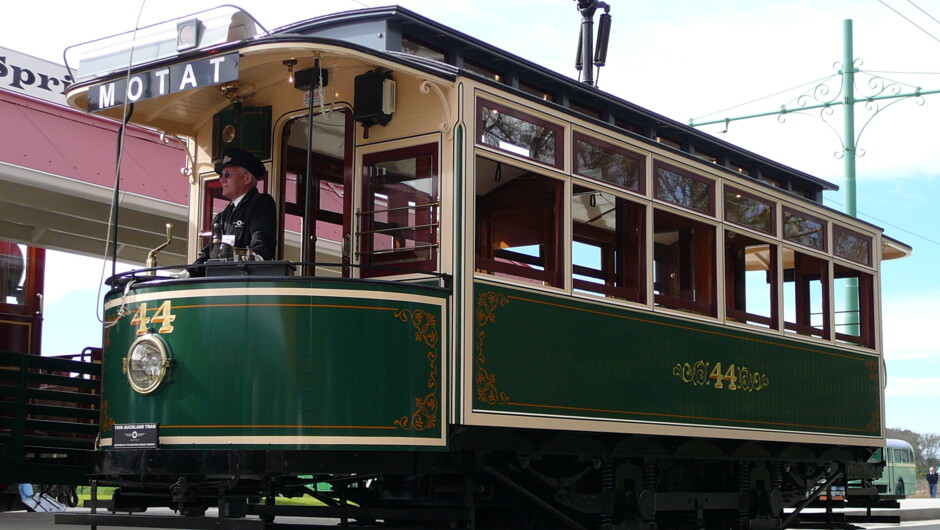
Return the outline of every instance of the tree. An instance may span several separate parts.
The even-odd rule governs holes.
[[[910,443],[914,450],[918,476],[924,476],[929,467],[940,467],[940,434],[930,433],[923,434],[914,432],[906,429],[894,429],[890,428],[886,430],[888,438],[900,439]]]

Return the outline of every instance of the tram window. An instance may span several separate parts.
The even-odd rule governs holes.
[[[344,189],[344,175],[346,164],[346,133],[350,118],[344,110],[335,110],[331,113],[315,115],[313,126],[312,178],[318,183],[318,205],[310,205],[309,219],[316,219],[316,248],[309,249],[307,258],[301,257],[304,211],[307,206],[307,192],[309,187],[305,185],[307,156],[306,152],[308,121],[306,116],[291,119],[284,127],[282,139],[282,153],[281,176],[283,219],[283,255],[285,259],[302,262],[311,261],[318,263],[316,275],[335,276],[343,274],[340,265],[343,261],[342,241],[346,230],[344,212],[350,208]]]
[[[230,201],[222,196],[222,188],[220,180],[216,177],[205,180],[203,188],[202,209],[202,229],[200,235],[202,238],[199,242],[200,249],[209,243],[209,236],[211,232],[211,226],[212,220],[216,214],[224,210],[229,205]],[[267,178],[259,181],[257,186],[259,191],[268,193],[268,185],[269,179]]]
[[[572,248],[573,272],[573,284],[576,291],[599,293],[611,297],[642,303],[646,303],[645,207],[612,194],[580,186],[574,186],[572,200],[573,243]]]
[[[499,73],[491,69],[469,61],[465,61],[463,67],[469,71],[499,82],[502,78]]]
[[[545,90],[536,86],[522,82],[519,82],[519,88],[521,91],[539,98],[545,101],[554,102],[556,99],[554,93]]]
[[[837,256],[865,265],[871,265],[871,255],[872,239],[869,237],[840,226],[835,225],[833,229],[833,253]]]
[[[401,41],[402,51],[407,54],[413,55],[430,59],[440,62],[446,62],[446,54],[439,50],[423,44],[406,37],[402,37]]]
[[[715,268],[715,230],[713,226],[665,211],[655,210],[654,215],[654,273],[655,305],[711,316],[717,316]]]
[[[427,144],[421,146],[406,148],[365,156],[363,160],[364,185],[363,206],[360,215],[360,253],[364,276],[372,277],[399,273],[403,270],[422,271],[436,271],[439,244],[438,237],[439,186],[437,163],[438,144]]]
[[[0,304],[25,305],[25,287],[27,268],[27,249],[24,245],[0,240]]]
[[[563,182],[528,171],[522,168],[478,157],[476,180],[476,271],[496,276],[512,278],[542,285],[563,287],[562,266],[561,223],[564,217],[562,204]]]
[[[777,247],[748,236],[728,230],[725,234],[725,280],[727,318],[733,321],[751,324],[773,329],[778,329],[776,265],[777,261]]]
[[[518,111],[494,103],[481,100],[478,104],[477,141],[481,144],[490,146],[560,168],[563,160],[563,150],[562,141],[564,134],[561,126],[555,125]]]
[[[770,201],[759,198],[745,192],[728,187],[725,189],[724,214],[727,221],[772,235],[775,235],[774,224],[774,204]]]
[[[830,329],[828,279],[828,261],[788,249],[784,249],[784,318],[786,331],[804,335],[828,339]]]
[[[784,225],[783,230],[785,239],[819,250],[826,251],[826,222],[804,213],[786,208],[783,211],[784,217]]]
[[[575,153],[575,173],[616,185],[620,187],[641,193],[645,192],[645,156],[622,149],[608,143],[576,133],[574,137]]]
[[[834,281],[835,323],[836,339],[841,342],[854,344],[870,348],[874,348],[874,316],[873,279],[872,275],[834,263]]]
[[[714,182],[705,178],[657,161],[654,165],[654,183],[655,197],[661,200],[710,215],[714,215]]]

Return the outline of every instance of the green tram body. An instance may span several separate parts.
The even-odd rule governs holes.
[[[538,512],[504,524],[506,528],[604,527],[609,528],[775,527],[783,521],[782,506],[803,508],[832,485],[869,484],[882,470],[868,459],[885,441],[879,274],[883,262],[911,252],[873,226],[821,206],[822,191],[835,187],[534,65],[401,8],[380,8],[313,19],[266,35],[139,59],[130,76],[135,122],[191,138],[188,258],[194,259],[212,214],[223,207],[213,163],[227,141],[259,153],[270,174],[262,186],[277,198],[282,219],[276,265],[244,263],[204,278],[168,274],[165,267],[117,275],[106,298],[98,482],[119,487],[115,510],[167,505],[194,516],[225,499],[299,494],[310,480],[332,484],[343,498],[314,493],[328,504],[374,509],[359,520],[394,520],[406,509],[460,507],[445,526],[488,528],[509,512]],[[116,58],[85,58],[68,93],[70,105],[117,118],[127,70]],[[304,192],[306,103],[300,90],[285,82],[288,65],[327,85],[316,94],[315,153],[320,204],[315,234],[300,234]],[[130,353],[142,339],[166,349],[165,378],[144,392],[129,385]],[[843,279],[856,279],[861,322],[855,331],[837,324]],[[582,169],[592,152],[632,168],[636,181]],[[767,315],[758,314],[738,301],[751,290],[768,289]],[[594,225],[596,201],[609,201],[617,219]],[[466,51],[462,67],[432,53],[446,47]],[[601,265],[581,259],[575,244],[599,249]],[[506,82],[480,65],[513,64]],[[796,288],[796,308],[786,308],[785,282]],[[179,83],[162,96],[156,88],[165,76]],[[755,288],[743,280],[754,269],[765,275]],[[534,87],[556,91],[557,103],[533,93]],[[805,301],[818,296],[822,310]]]
[[[445,443],[441,409],[444,360],[441,355],[441,328],[446,325],[445,294],[440,289],[396,283],[379,285],[302,281],[223,281],[183,285],[178,282],[145,284],[126,297],[119,291],[106,302],[107,317],[120,323],[106,329],[107,351],[127,351],[140,335],[153,334],[167,345],[173,364],[169,378],[156,394],[139,394],[126,384],[105,386],[101,446],[112,446],[114,423],[158,423],[161,447],[253,447],[306,449],[363,446],[443,447]],[[124,356],[110,354],[104,362],[104,381],[124,380]],[[134,306],[134,312],[118,319],[120,309]]]

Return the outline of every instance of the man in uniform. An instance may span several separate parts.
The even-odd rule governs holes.
[[[222,188],[222,195],[232,202],[212,219],[212,227],[219,226],[224,240],[226,235],[235,236],[232,246],[238,249],[250,249],[257,259],[270,260],[275,259],[277,239],[276,232],[277,226],[276,207],[274,199],[268,193],[262,193],[257,190],[257,182],[265,177],[266,171],[262,162],[249,152],[236,148],[228,148],[223,153],[221,161],[215,165],[215,171],[219,175]],[[196,264],[205,262],[211,255],[213,245],[211,241],[199,254]]]

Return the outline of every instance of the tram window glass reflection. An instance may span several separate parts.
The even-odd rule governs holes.
[[[836,337],[838,341],[870,348],[874,348],[874,315],[873,278],[870,274],[834,263],[834,289],[835,327]]]
[[[784,217],[783,235],[786,240],[792,241],[805,246],[819,250],[826,251],[826,222],[804,213],[797,211],[785,208],[783,213]]]
[[[666,211],[654,210],[654,276],[655,302],[658,306],[711,316],[717,316],[715,260],[715,228],[711,225]]]
[[[399,273],[403,270],[430,271],[436,270],[439,244],[438,235],[439,189],[437,144],[427,144],[421,146],[406,148],[364,156],[363,161],[364,194],[362,210],[360,214],[360,253],[364,276],[379,276]]]
[[[573,284],[576,291],[591,292],[635,302],[646,303],[646,273],[645,240],[646,210],[644,206],[618,197],[611,193],[574,185],[571,206],[573,242],[572,247],[573,273]]]
[[[574,140],[575,148],[575,173],[609,183],[630,190],[643,193],[645,180],[645,156],[622,149],[608,143],[579,134],[575,134]]]
[[[728,229],[725,233],[725,271],[726,313],[729,320],[755,325],[771,329],[779,329],[777,314],[777,246]]]
[[[304,212],[309,186],[305,185],[306,172],[308,118],[304,116],[292,119],[286,124],[282,134],[282,149],[281,180],[283,212],[283,258],[293,261],[316,261],[319,265],[315,274],[323,276],[334,276],[342,274],[342,268],[325,264],[340,264],[342,260],[342,244],[344,233],[344,211],[349,208],[344,188],[344,171],[346,163],[346,131],[349,124],[349,114],[343,110],[335,110],[327,114],[315,114],[313,128],[312,178],[319,184],[318,205],[311,205],[310,219],[316,219],[316,245],[312,255],[301,257]]]
[[[828,281],[828,261],[823,259],[789,249],[784,249],[784,310],[785,330],[797,334],[828,339],[830,327]]]
[[[402,37],[401,42],[402,52],[409,54],[434,60],[440,62],[446,62],[446,55],[444,52],[432,47],[416,41],[407,37]]]
[[[833,251],[834,255],[865,265],[871,265],[871,253],[872,241],[871,237],[860,234],[856,232],[840,226],[834,225],[833,230]]]
[[[536,284],[563,287],[562,266],[561,224],[564,218],[562,201],[563,193],[563,182],[519,167],[478,157],[476,180],[476,270],[490,275],[512,278]]]
[[[478,105],[477,138],[479,143],[557,167],[562,167],[563,150],[562,146],[563,132],[562,127],[495,103],[481,100]]]
[[[725,187],[724,215],[727,221],[772,235],[775,235],[774,224],[774,204],[770,201],[764,200],[737,189]]]
[[[713,181],[683,170],[657,161],[654,165],[654,190],[656,198],[670,203],[710,215],[714,215],[714,191],[715,185]]]
[[[25,305],[25,292],[27,248],[23,245],[5,241],[0,241],[0,304]]]

